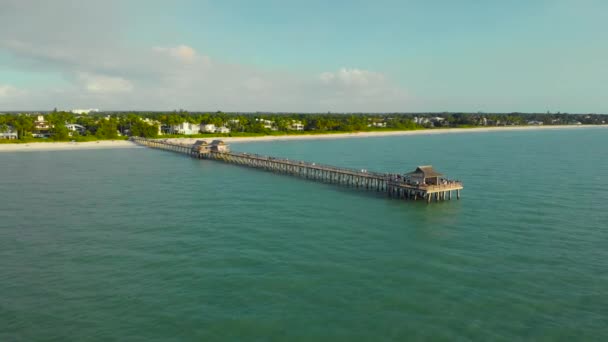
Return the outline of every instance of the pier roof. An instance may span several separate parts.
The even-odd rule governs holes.
[[[423,166],[418,166],[415,171],[405,174],[407,175],[414,176],[418,176],[423,175],[425,178],[440,177],[444,175],[440,173],[433,169],[434,168],[430,165],[427,165]]]

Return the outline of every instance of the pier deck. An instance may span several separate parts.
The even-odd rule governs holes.
[[[139,138],[133,137],[132,141],[141,145],[189,155],[194,158],[213,160],[295,176],[306,179],[346,186],[372,191],[386,192],[390,197],[415,200],[438,201],[452,199],[452,193],[456,192],[456,198],[460,199],[460,192],[463,188],[462,182],[444,179],[429,166],[419,168],[414,172],[407,175],[403,175],[375,172],[371,172],[364,169],[353,169],[302,161],[297,161],[286,159],[241,152],[231,152],[223,142],[215,141],[211,144],[201,141],[193,145],[178,144],[164,141]]]

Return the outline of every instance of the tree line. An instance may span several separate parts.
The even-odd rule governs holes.
[[[192,113],[184,111],[164,112],[117,112],[82,115],[61,111],[54,111],[44,114],[44,119],[48,124],[48,134],[52,140],[63,141],[73,139],[116,139],[120,136],[138,136],[150,138],[158,137],[160,131],[165,134],[177,134],[176,127],[184,123],[199,125],[209,124],[230,128],[230,135],[247,134],[279,134],[293,131],[293,124],[297,123],[302,125],[304,131],[313,132],[346,132],[384,130],[408,130],[428,128],[493,126],[539,124],[552,125],[575,124],[607,124],[608,115],[602,114],[532,113],[514,113],[496,114],[474,113],[419,113],[343,114],[331,113],[316,114],[272,113]],[[28,139],[37,131],[36,124],[37,114],[27,113],[0,114],[0,132],[15,131],[20,139]],[[84,131],[70,131],[66,124],[76,124],[83,127]]]

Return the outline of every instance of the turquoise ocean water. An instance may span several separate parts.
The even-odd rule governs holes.
[[[381,171],[407,171],[426,163],[465,183],[462,200],[433,204],[392,200],[384,196],[208,161],[196,160],[167,152],[141,148],[108,150],[0,153],[0,341],[98,341],[257,340],[280,341],[317,340],[344,341],[420,340],[481,341],[556,340],[608,340],[608,130],[600,128],[547,131],[503,132],[309,141],[241,143],[231,146],[236,150]]]

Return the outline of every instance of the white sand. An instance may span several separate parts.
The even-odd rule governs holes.
[[[122,140],[103,140],[105,141],[81,142],[43,142],[25,143],[5,144],[7,143],[0,144],[0,152],[10,152],[33,151],[67,150],[93,149],[116,148],[133,148],[140,147],[130,141]]]
[[[192,144],[198,140],[205,140],[210,141],[214,139],[219,139],[228,143],[233,142],[277,141],[296,140],[312,140],[373,137],[395,136],[418,135],[446,134],[455,133],[466,133],[489,132],[501,131],[546,130],[571,129],[598,128],[608,128],[608,125],[558,125],[554,126],[523,126],[462,128],[432,129],[427,129],[411,131],[391,131],[346,133],[324,134],[295,135],[273,136],[241,137],[215,137],[193,138],[171,138],[166,140],[173,142],[184,144]]]
[[[608,128],[608,125],[560,125],[558,126],[520,126],[498,127],[462,128],[436,129],[431,129],[411,131],[394,131],[372,132],[345,133],[327,134],[305,135],[266,136],[248,137],[219,137],[215,138],[211,137],[199,138],[171,138],[166,140],[183,144],[192,144],[198,140],[206,140],[221,139],[228,143],[233,142],[272,141],[297,140],[311,140],[372,137],[439,134],[460,133],[493,132],[497,131],[548,130],[565,129]],[[134,148],[139,146],[129,141],[121,140],[114,141],[102,141],[73,143],[69,142],[41,142],[22,144],[0,144],[0,152],[35,151],[62,150],[89,149],[114,148]]]

